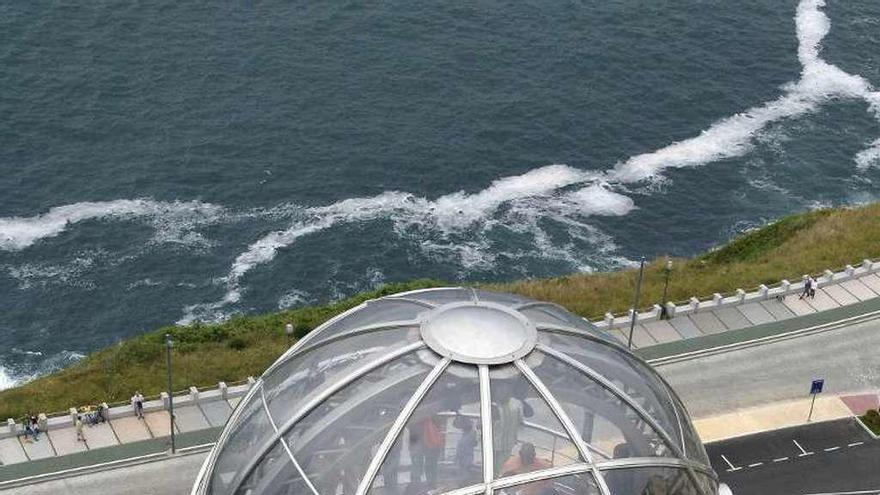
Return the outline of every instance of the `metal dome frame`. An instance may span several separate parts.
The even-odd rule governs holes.
[[[661,384],[679,428],[677,441],[639,402],[602,373],[559,350],[538,341],[533,348],[563,363],[599,385],[633,411],[658,434],[673,457],[639,457],[596,459],[594,453],[602,452],[583,439],[562,405],[526,361],[524,352],[509,361],[535,389],[564,428],[564,433],[573,443],[583,461],[515,475],[498,477],[493,469],[492,393],[489,374],[491,364],[468,362],[478,371],[481,421],[482,482],[445,492],[441,495],[492,495],[493,490],[574,474],[591,474],[601,495],[619,495],[611,492],[604,476],[609,471],[628,468],[666,468],[683,469],[699,495],[717,495],[698,480],[697,472],[718,484],[717,474],[709,466],[688,458],[683,419],[669,384],[644,361],[613,339],[569,325],[534,321],[534,327],[540,333],[576,336],[630,357],[654,375]],[[270,411],[264,388],[266,378],[303,351],[317,349],[338,341],[367,333],[398,328],[418,327],[423,321],[417,318],[363,325],[332,335],[321,334],[324,330],[378,301],[391,300],[416,304],[430,310],[456,303],[432,303],[413,296],[430,292],[457,290],[468,291],[474,304],[480,304],[480,292],[470,288],[444,287],[405,292],[368,301],[335,316],[298,341],[267,369],[235,409],[211,452],[200,469],[191,495],[207,495],[218,457],[233,431],[238,427],[246,405],[259,401],[272,429],[271,433],[236,476],[237,480],[228,493],[238,493],[242,485],[272,449],[280,445],[312,495],[325,495],[318,490],[294,455],[284,438],[302,419],[334,394],[371,372],[397,359],[430,349],[424,338],[370,358],[346,374],[337,377],[325,388],[297,407],[294,413],[281,424],[277,424]],[[441,356],[408,399],[379,445],[353,495],[366,495],[395,443],[415,411],[439,378],[455,360],[453,355]],[[523,303],[508,306],[515,310],[565,310],[556,304],[524,299]],[[558,315],[547,313],[558,319]]]

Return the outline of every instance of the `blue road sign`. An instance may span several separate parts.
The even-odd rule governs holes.
[[[817,394],[822,393],[824,384],[824,379],[817,379],[812,382],[810,394]]]

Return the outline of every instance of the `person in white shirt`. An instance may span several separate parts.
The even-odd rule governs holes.
[[[143,411],[144,396],[137,390],[135,394],[131,399],[132,406],[137,418],[142,419],[144,418]]]

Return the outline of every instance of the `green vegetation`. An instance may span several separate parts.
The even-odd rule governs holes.
[[[860,417],[861,421],[876,435],[880,435],[880,411],[876,410],[869,410],[865,415]]]
[[[328,305],[309,307],[265,315],[237,317],[221,324],[161,328],[95,353],[71,367],[16,388],[0,392],[0,418],[19,417],[28,413],[59,411],[71,406],[99,402],[126,401],[136,389],[153,396],[165,388],[164,333],[171,333],[175,341],[175,390],[183,390],[191,385],[210,386],[222,381],[231,382],[258,375],[294,342],[283,333],[286,322],[294,325],[296,337],[300,337],[333,316],[366,300],[397,292],[447,284],[434,280],[417,280],[412,282],[393,284]],[[827,268],[839,269],[848,264],[859,264],[863,258],[880,258],[880,203],[858,208],[814,211],[789,217],[739,237],[723,247],[693,259],[675,259],[669,286],[669,300],[681,301],[695,295],[705,297],[715,292],[730,294],[737,288],[752,289],[761,284],[773,284],[784,278],[795,281],[804,273],[819,273]],[[629,308],[638,271],[630,269],[611,273],[577,274],[562,277],[482,285],[486,289],[519,293],[536,299],[556,302],[583,316],[600,319],[606,311],[623,312]],[[665,258],[660,258],[647,265],[642,297],[646,309],[662,299]]]

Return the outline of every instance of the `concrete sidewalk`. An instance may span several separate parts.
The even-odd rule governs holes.
[[[792,283],[784,281],[772,288],[763,286],[751,294],[739,289],[735,295],[724,297],[717,293],[709,300],[691,299],[688,303],[680,305],[666,303],[668,319],[660,320],[662,307],[656,304],[651,311],[637,313],[632,338],[634,349],[652,348],[681,341],[783,322],[790,320],[872,302],[880,306],[880,264],[867,260],[857,268],[849,266],[843,271],[835,273],[828,271],[816,280],[815,296],[801,299],[804,282]],[[592,322],[596,326],[612,335],[625,345],[628,341],[631,319],[629,315],[617,316],[607,314],[605,320]]]
[[[807,424],[807,419],[810,409],[811,398],[769,404],[743,409],[711,417],[695,418],[693,422],[704,443],[708,443],[747,435]],[[826,396],[817,398],[812,416],[812,422],[819,422],[851,417],[855,415],[839,396]]]
[[[163,401],[148,401],[145,405],[144,419],[136,418],[131,406],[122,406],[109,409],[109,421],[95,425],[87,425],[82,428],[85,441],[78,440],[71,416],[48,418],[46,431],[41,432],[37,441],[23,434],[20,424],[0,428],[0,477],[13,466],[34,461],[58,458],[153,440],[167,438],[169,434],[170,418]],[[213,430],[224,425],[238,402],[248,389],[249,384],[235,387],[221,388],[201,393],[193,389],[189,396],[175,397],[175,433],[180,434]]]

